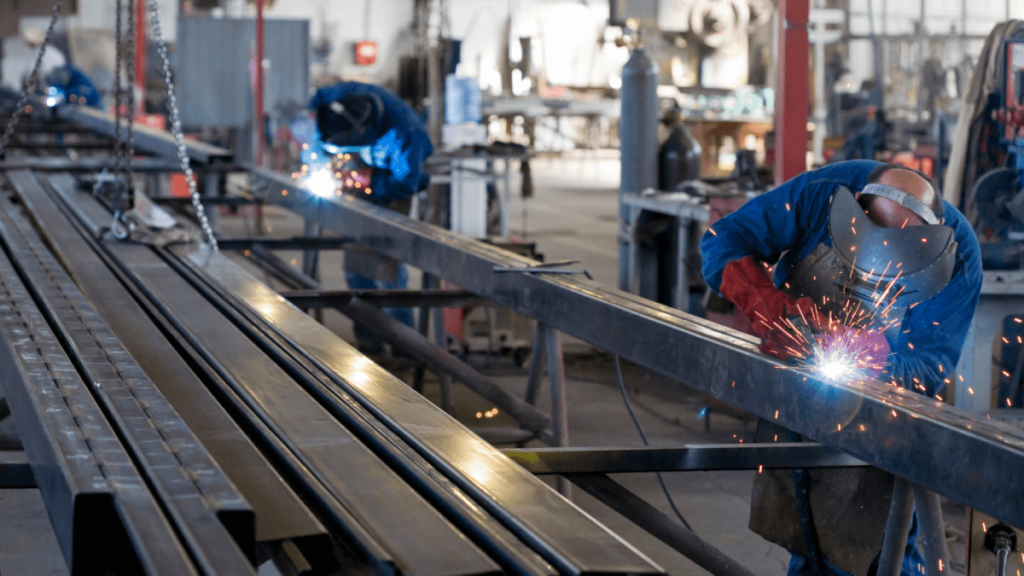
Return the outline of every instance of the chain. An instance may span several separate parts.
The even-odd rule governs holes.
[[[134,188],[133,177],[133,159],[134,153],[133,120],[135,100],[134,96],[136,23],[134,0],[127,0],[127,24],[128,32],[125,38],[122,14],[122,4],[124,0],[116,0],[115,40],[116,44],[115,81],[115,147],[115,172],[124,178],[126,186],[126,193],[119,203],[124,208],[131,205]],[[121,129],[122,114],[125,119],[126,138]],[[122,85],[121,71],[124,70],[127,86]]]
[[[0,158],[3,158],[5,149],[22,114],[25,110],[31,90],[35,87],[38,80],[38,74],[45,51],[50,42],[53,30],[58,19],[63,0],[57,0],[53,8],[50,21],[43,42],[40,47],[31,73],[27,82],[22,88],[22,92],[18,102],[0,140]]]
[[[122,71],[124,45],[123,40],[122,11],[122,0],[115,0],[116,4],[115,15],[115,54],[114,85],[114,101],[115,142],[114,147],[115,162],[114,169],[116,174],[120,175],[123,171],[124,161],[124,146],[121,128],[121,114],[123,102]]]
[[[127,137],[125,147],[125,157],[127,194],[125,202],[127,206],[133,205],[134,184],[133,179],[134,137],[133,131],[135,99],[134,87],[136,78],[135,59],[135,51],[137,22],[135,6],[137,0],[127,0],[128,32],[127,50],[124,56],[127,75],[127,108],[126,113]]]
[[[204,234],[213,251],[218,251],[218,244],[209,221],[199,197],[186,149],[182,132],[179,112],[174,90],[166,44],[162,37],[159,15],[159,9],[158,0],[149,0],[149,10],[153,32],[161,61],[170,116],[172,132],[177,148],[178,157],[187,183],[192,203],[199,219]]]

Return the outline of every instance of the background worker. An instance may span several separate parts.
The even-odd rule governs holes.
[[[394,94],[377,86],[355,82],[341,82],[317,91],[309,104],[310,110],[314,111],[317,135],[316,142],[309,152],[311,170],[317,162],[327,162],[333,159],[346,163],[341,169],[344,173],[369,172],[369,177],[344,187],[365,200],[408,214],[410,197],[425,187],[430,180],[423,167],[425,159],[433,153],[433,147],[423,123],[412,109]],[[401,289],[407,286],[408,272],[401,262],[366,249],[346,249],[344,266],[346,281],[351,289]],[[384,344],[357,325],[355,331],[360,348],[367,352],[379,353]],[[412,309],[384,309],[407,325],[412,325]]]
[[[824,317],[845,325],[837,330],[869,341],[874,360],[860,373],[932,396],[941,393],[957,364],[981,291],[982,275],[979,244],[970,225],[954,207],[940,198],[926,178],[912,170],[871,161],[861,160],[836,163],[804,174],[750,201],[736,212],[715,223],[701,241],[706,282],[741,309],[762,341],[761,350],[785,361],[807,361],[809,355],[788,334],[792,317]],[[794,552],[789,574],[868,574],[879,556],[886,509],[877,505],[878,500],[888,501],[892,480],[875,482],[877,490],[857,490],[866,484],[853,476],[880,473],[868,470],[812,470],[811,490],[819,488],[852,511],[846,521],[815,525],[822,555],[820,563]],[[793,484],[782,471],[757,476],[750,527],[766,538],[796,552],[814,548],[799,536],[800,530],[780,520],[775,527],[755,526],[760,510],[776,508],[776,518],[797,518],[797,514],[779,509],[793,504]],[[906,551],[902,574],[919,574],[920,557],[915,548],[916,517]],[[763,263],[774,265],[774,278],[767,277]],[[857,507],[857,500],[876,504]]]

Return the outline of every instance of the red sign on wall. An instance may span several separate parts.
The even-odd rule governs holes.
[[[355,63],[358,65],[371,65],[376,62],[378,51],[377,42],[370,40],[364,40],[356,43],[355,46]]]

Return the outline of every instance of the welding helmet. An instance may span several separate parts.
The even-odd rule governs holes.
[[[926,224],[899,228],[891,228],[877,225],[870,219],[849,189],[842,187],[832,196],[829,217],[829,230],[834,250],[843,273],[840,282],[845,293],[873,309],[905,308],[934,296],[948,284],[954,269],[957,245],[953,229],[944,225],[932,209],[904,191],[878,183],[871,183],[860,192],[862,196],[880,196],[895,202],[919,215]]]
[[[347,94],[336,100],[319,106],[316,112],[316,124],[322,140],[328,149],[332,147],[354,147],[372,145],[379,136],[376,130],[384,114],[384,105],[380,96],[372,93]]]

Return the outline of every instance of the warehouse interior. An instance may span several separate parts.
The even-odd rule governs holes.
[[[716,0],[0,0],[0,574],[481,576],[510,575],[1020,576],[1024,563],[1024,335],[1024,1]]]

